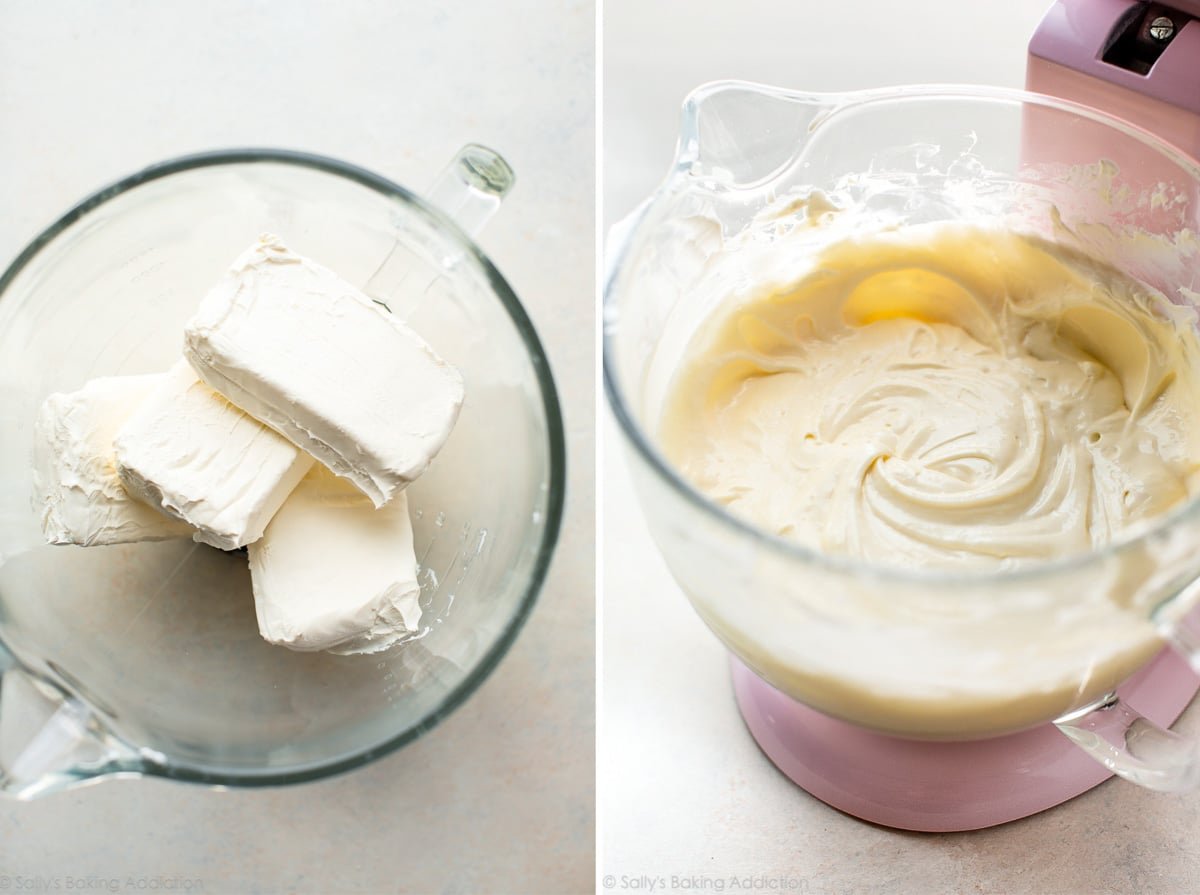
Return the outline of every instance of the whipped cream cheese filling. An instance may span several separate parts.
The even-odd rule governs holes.
[[[699,328],[672,382],[658,432],[666,455],[700,491],[767,531],[833,553],[907,567],[1005,567],[1094,549],[1195,494],[1200,468],[1200,347],[1193,329],[1172,319],[1180,310],[1111,268],[1040,239],[976,227],[940,225],[874,234],[829,245],[797,282],[728,302]]]
[[[171,368],[117,433],[114,443],[118,474],[127,491],[146,504],[197,528],[194,539],[228,551],[260,539],[268,522],[313,464],[312,458],[207,387],[184,360]]]
[[[448,437],[463,401],[463,382],[457,371],[436,355],[418,335],[333,272],[287,249],[278,238],[267,235],[236,260],[231,270],[207,296],[185,331],[185,355],[205,383],[360,488],[379,508],[423,472]]]
[[[249,546],[249,560],[260,632],[266,641],[300,651],[328,650],[340,655],[381,651],[416,632],[421,615],[416,560],[406,494],[401,492],[380,510],[356,488],[317,463],[273,517],[262,539]]]
[[[40,409],[35,423],[34,480],[44,535],[50,544],[92,546],[192,536],[193,530],[188,524],[167,517],[129,496],[118,475],[113,446],[115,434],[142,401],[164,380],[162,375],[95,378],[75,392],[50,394]]]

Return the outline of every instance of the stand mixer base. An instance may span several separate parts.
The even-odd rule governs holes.
[[[854,817],[891,827],[921,832],[947,832],[980,829],[1035,814],[1084,793],[1113,774],[1082,751],[1049,723],[1026,731],[978,741],[938,742],[911,740],[879,734],[817,712],[773,688],[735,657],[732,661],[733,686],[741,713],[758,746],[783,773],[813,796]],[[1196,694],[1200,680],[1177,654],[1165,650],[1119,688],[1121,695],[1148,718],[1166,727],[1173,723]]]

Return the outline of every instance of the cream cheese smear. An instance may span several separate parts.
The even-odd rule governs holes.
[[[665,453],[700,491],[766,531],[828,552],[899,567],[1004,568],[1090,551],[1178,504],[1196,491],[1200,461],[1200,347],[1192,327],[1175,325],[1168,304],[1111,268],[1038,238],[971,226],[937,225],[885,232],[829,245],[799,281],[723,306],[700,326],[674,378],[659,432]]]

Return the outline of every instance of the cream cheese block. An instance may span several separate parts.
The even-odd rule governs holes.
[[[260,538],[269,521],[312,465],[312,458],[207,387],[184,360],[179,362],[166,374],[117,433],[114,443],[118,474],[127,491],[141,501],[197,528],[195,540],[223,549],[236,549]]]
[[[224,278],[207,295],[185,331],[185,355],[204,382],[358,487],[380,508],[423,472],[448,437],[464,399],[462,377],[409,328],[333,272],[287,249],[277,237],[267,235],[239,257]]]
[[[141,402],[165,379],[161,374],[92,379],[76,392],[50,394],[40,409],[35,423],[34,480],[44,534],[49,544],[90,546],[190,537],[194,529],[182,522],[168,517],[132,498],[119,479],[112,442],[117,432]]]
[[[380,652],[416,632],[421,615],[416,561],[406,495],[403,491],[380,510],[356,488],[317,463],[271,520],[262,539],[249,545],[249,560],[260,633],[268,642],[300,651],[328,650],[340,654]]]

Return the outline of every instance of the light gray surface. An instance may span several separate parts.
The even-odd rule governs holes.
[[[732,698],[725,652],[692,611],[653,547],[632,492],[615,423],[604,414],[604,522],[603,689],[599,784],[602,795],[600,875],[619,893],[675,876],[693,891],[732,891],[730,877],[755,877],[778,892],[931,895],[935,893],[1188,893],[1200,891],[1200,795],[1165,796],[1114,780],[1058,809],[991,830],[955,835],[907,834],[865,824],[829,808],[792,785],[762,755],[743,726]],[[743,0],[735,4],[681,4],[610,0],[605,4],[604,217],[609,224],[623,216],[659,182],[672,156],[679,103],[687,91],[707,80],[742,78],[810,90],[835,90],[918,82],[970,82],[1022,86],[1025,45],[1049,0],[967,3],[952,0],[871,0],[850,5]],[[1200,711],[1194,705],[1177,729],[1200,733]]]
[[[0,802],[0,889],[115,891],[200,879],[203,892],[578,892],[592,887],[594,822],[593,517],[593,5],[555,0],[431,3],[136,3],[0,3],[0,254],[6,263],[36,232],[83,195],[150,162],[186,152],[237,145],[281,146],[340,156],[419,190],[465,141],[480,141],[502,151],[518,173],[518,185],[481,240],[529,310],[552,359],[568,428],[569,492],[563,535],[540,603],[506,660],[469,702],[427,737],[358,772],[302,787],[225,793],[160,782],[112,782],[26,804]]]

